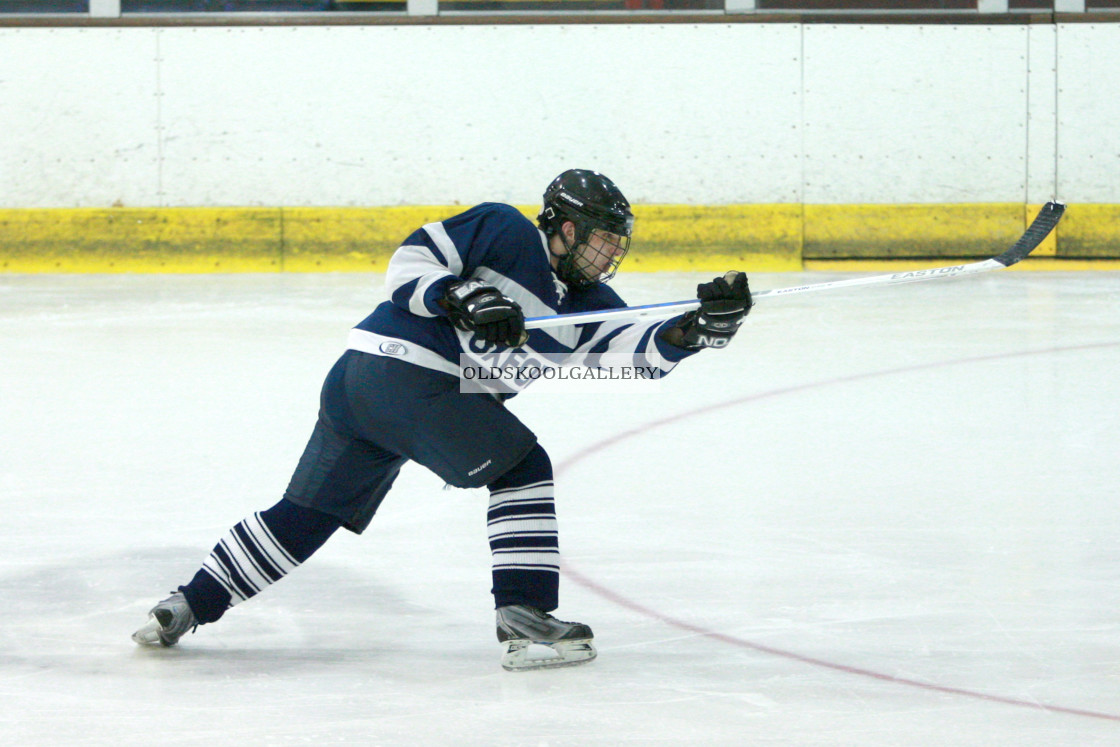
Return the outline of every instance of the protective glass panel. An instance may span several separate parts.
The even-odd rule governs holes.
[[[21,14],[32,13],[89,13],[88,0],[0,0],[0,14],[5,13]]]
[[[674,11],[724,10],[724,0],[441,0],[439,8],[444,11],[506,12],[511,11],[544,11],[567,12],[590,11]]]
[[[272,12],[327,11],[332,10],[335,3],[330,0],[121,0],[121,13],[176,13],[247,12],[268,13]]]
[[[977,10],[977,0],[757,0],[757,9],[762,10],[791,10],[806,11],[810,10],[851,11],[886,10],[893,11],[933,11],[956,10]]]

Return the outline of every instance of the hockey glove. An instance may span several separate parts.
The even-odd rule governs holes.
[[[459,329],[476,333],[488,342],[513,347],[523,345],[529,337],[524,327],[524,315],[519,305],[492,286],[487,285],[480,280],[472,279],[450,285],[443,300],[443,304],[447,310],[450,321]]]
[[[689,349],[722,348],[728,344],[751,309],[752,303],[747,277],[743,272],[730,271],[725,276],[697,286],[697,295],[702,307],[687,314],[670,330],[666,338],[669,342]]]

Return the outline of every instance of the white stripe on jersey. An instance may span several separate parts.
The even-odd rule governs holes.
[[[655,367],[666,373],[676,367],[677,363],[664,358],[656,344],[657,331],[651,333],[643,348],[638,348],[639,344],[650,328],[663,324],[664,320],[635,323],[622,321],[614,322],[603,322],[593,337],[574,351],[569,360],[572,364],[581,363],[586,359],[587,352],[604,338],[617,330],[621,330],[610,340],[604,353],[614,355],[631,357],[633,364],[638,367]]]
[[[409,311],[417,316],[428,317],[438,316],[429,310],[425,303],[425,297],[427,290],[433,284],[450,276],[445,272],[434,272],[421,276],[418,283],[409,300]]]
[[[461,276],[463,271],[463,263],[457,247],[448,235],[444,226],[441,222],[425,224],[423,228],[445,257],[448,271],[453,275]]]
[[[460,367],[448,361],[436,353],[409,341],[381,335],[364,330],[354,328],[350,330],[348,337],[348,349],[386,357],[395,357],[411,364],[459,377],[461,373]]]
[[[414,280],[420,280],[409,299],[409,311],[418,316],[427,317],[436,316],[424,305],[424,293],[432,283],[449,276],[448,269],[439,262],[428,247],[419,245],[406,245],[399,248],[391,257],[386,275],[386,286],[390,297],[401,287]]]

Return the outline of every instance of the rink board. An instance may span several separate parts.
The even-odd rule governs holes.
[[[463,211],[462,205],[352,208],[293,207],[0,209],[0,273],[90,272],[279,272],[384,271],[391,253],[418,227]],[[855,269],[859,260],[918,260],[985,257],[1000,253],[1021,234],[1038,207],[1013,204],[803,205],[793,204],[699,206],[678,205],[636,206],[636,233],[627,271],[716,271],[739,265],[757,271],[793,271],[821,261]],[[1072,205],[1056,232],[1036,252],[1036,257],[1063,260],[1120,260],[1120,205]],[[1113,267],[1116,262],[1080,263],[1076,267]],[[521,211],[532,220],[537,208],[522,205]]]

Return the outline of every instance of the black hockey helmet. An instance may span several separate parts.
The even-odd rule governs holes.
[[[538,217],[538,224],[547,236],[559,233],[568,251],[559,261],[557,271],[565,282],[582,287],[608,281],[615,273],[629,246],[633,229],[634,217],[629,203],[613,181],[598,172],[584,169],[570,169],[557,176],[549,185],[544,193],[542,209]],[[565,221],[571,221],[576,229],[574,241],[569,242],[560,229]],[[589,241],[594,230],[602,235],[596,241],[597,247],[589,247]],[[609,263],[596,261],[596,255],[606,258],[608,251],[611,256]],[[603,248],[602,234],[611,236],[608,247]]]

